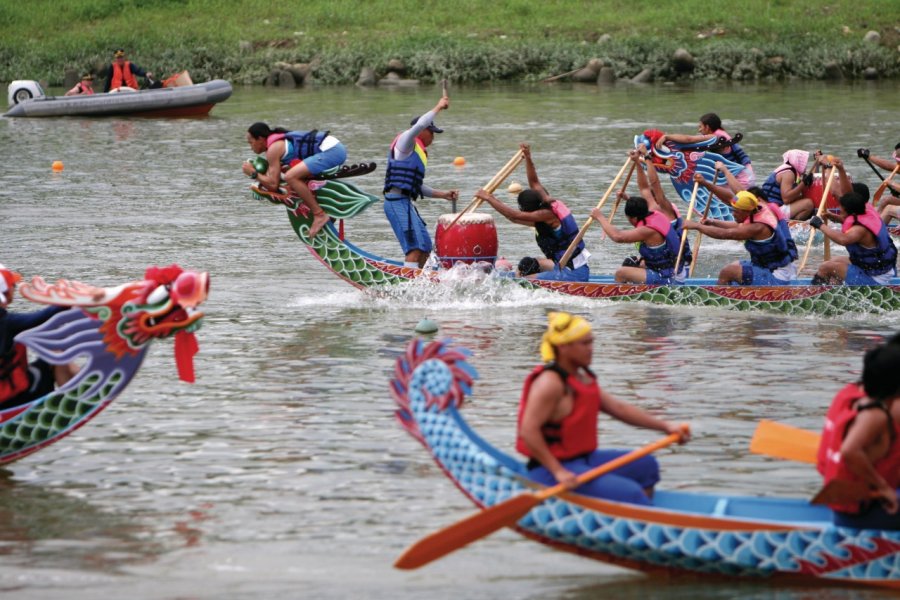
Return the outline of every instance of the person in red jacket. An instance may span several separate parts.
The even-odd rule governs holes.
[[[520,402],[516,449],[530,459],[528,465],[529,475],[533,480],[546,485],[561,483],[571,488],[575,486],[577,475],[626,454],[628,450],[598,449],[597,438],[598,413],[603,412],[626,423],[667,433],[682,433],[682,443],[690,438],[688,426],[665,421],[617,398],[599,387],[596,377],[589,368],[592,361],[594,339],[590,324],[582,317],[562,312],[551,312],[548,316],[548,327],[542,339],[541,352],[544,363],[533,370],[526,379]],[[578,493],[620,502],[650,505],[654,486],[659,480],[659,468],[655,458],[647,455],[576,488]]]
[[[6,408],[24,403],[38,398],[52,391],[55,385],[62,385],[77,373],[78,368],[76,364],[52,365],[41,359],[28,363],[26,346],[14,341],[15,336],[23,331],[39,326],[68,307],[52,306],[30,313],[11,313],[7,311],[8,305],[12,302],[16,283],[21,279],[21,275],[0,265],[0,408]]]
[[[900,530],[900,519],[898,495],[900,483],[900,375],[900,333],[885,343],[867,352],[863,361],[862,382],[849,384],[839,391],[829,408],[819,447],[817,468],[824,478],[826,487],[834,480],[853,482],[870,489],[870,498],[860,503],[838,503],[829,505],[835,512],[834,520],[837,525],[862,529],[885,529]]]

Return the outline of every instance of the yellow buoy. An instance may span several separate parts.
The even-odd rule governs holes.
[[[454,158],[453,163],[456,166],[462,166],[466,164],[466,161],[464,157],[458,156]]]
[[[63,171],[64,167],[64,165],[62,161],[56,161],[52,162],[52,169],[54,172],[58,172]]]

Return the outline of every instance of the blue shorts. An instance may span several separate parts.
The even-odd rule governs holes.
[[[432,249],[432,242],[426,226],[412,201],[405,197],[392,195],[386,195],[384,205],[384,212],[401,246],[403,253],[407,254],[414,250],[419,250],[429,254]]]
[[[643,489],[652,488],[660,479],[658,463],[654,457],[648,455],[627,464],[607,474],[594,479],[577,488],[577,493],[613,501],[647,505],[651,505],[650,501]],[[564,467],[577,475],[585,472],[628,453],[630,450],[614,449],[595,450],[588,455],[561,462]],[[552,474],[542,465],[528,471],[531,480],[550,486],[558,484]]]
[[[325,171],[342,165],[346,161],[347,153],[345,146],[341,143],[338,144],[322,152],[317,153],[307,158],[302,161],[312,175],[318,175]]]
[[[662,276],[659,272],[648,268],[646,271],[646,284],[651,285],[668,285],[673,283],[673,278],[671,275],[666,277]]]
[[[869,286],[874,285],[884,285],[877,281],[871,276],[866,273],[856,265],[849,264],[844,282],[845,285],[865,285]],[[896,270],[894,268],[894,274],[896,274]]]
[[[742,268],[742,276],[741,285],[767,285],[771,286],[790,285],[791,282],[776,278],[770,270],[753,265],[750,261],[739,261]]]
[[[542,272],[536,275],[535,279],[541,280],[558,281],[565,281],[584,282],[588,281],[590,274],[589,264],[586,264],[576,269],[565,268],[560,270],[558,266],[549,271]]]

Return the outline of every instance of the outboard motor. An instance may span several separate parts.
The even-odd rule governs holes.
[[[31,80],[16,80],[9,84],[8,89],[8,104],[12,106],[31,99],[36,98],[44,97],[45,93],[38,81]]]

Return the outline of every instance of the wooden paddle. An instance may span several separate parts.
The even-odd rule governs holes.
[[[694,248],[692,254],[692,262],[689,271],[689,277],[693,277],[695,267],[698,261],[699,252],[701,243],[702,235],[701,231],[697,231]],[[707,202],[701,218],[701,222],[707,218],[709,213],[710,207],[714,200],[712,193],[710,193],[707,199]]]
[[[862,482],[855,482],[835,479],[831,481],[818,491],[814,497],[810,500],[810,504],[841,505],[857,504],[863,501],[879,498],[876,491],[871,489]]]
[[[762,420],[758,425],[750,444],[750,451],[754,453],[811,464],[816,464],[820,437],[818,433],[770,420]]]
[[[582,239],[594,221],[593,217],[589,217],[575,238],[572,242],[559,262],[560,269],[567,265],[577,245]],[[596,207],[598,209],[602,208],[614,188],[615,188],[628,165],[631,160],[630,156],[623,165],[604,195],[599,202]]]
[[[679,268],[683,254],[687,239],[688,229],[684,228],[682,234],[679,247],[679,251],[675,263],[675,273],[678,274],[680,270]],[[690,220],[695,206],[699,185],[699,181],[695,181],[692,192],[687,213],[686,214],[685,222]]]
[[[877,207],[884,192],[888,187],[893,177],[897,174],[900,169],[900,163],[898,163],[888,177],[884,179],[884,180],[876,191],[872,199],[873,206]]]
[[[816,214],[821,218],[825,211],[827,202],[826,200],[829,194],[835,174],[837,170],[832,168],[825,186],[821,201]],[[811,231],[807,243],[805,251],[800,264],[797,270],[798,275],[802,271],[806,264],[810,253],[812,244],[815,237],[815,232]]]
[[[524,158],[524,154],[520,148],[515,155],[501,169],[483,188],[489,193],[493,193],[518,166]],[[481,205],[482,200],[476,196],[454,219],[447,228],[447,230],[453,227],[466,212],[473,212]]]
[[[617,211],[619,205],[621,201],[621,198],[625,191],[635,170],[637,163],[633,162],[627,175],[624,183],[621,189],[619,194],[617,194],[616,200],[613,208],[608,218],[611,222]]]
[[[397,569],[415,569],[440,558],[468,544],[486,536],[504,527],[514,525],[533,508],[547,499],[568,491],[568,487],[561,484],[533,492],[525,492],[446,527],[423,538],[407,548],[394,564]],[[678,441],[681,437],[682,433],[675,433],[577,476],[576,487]]]

